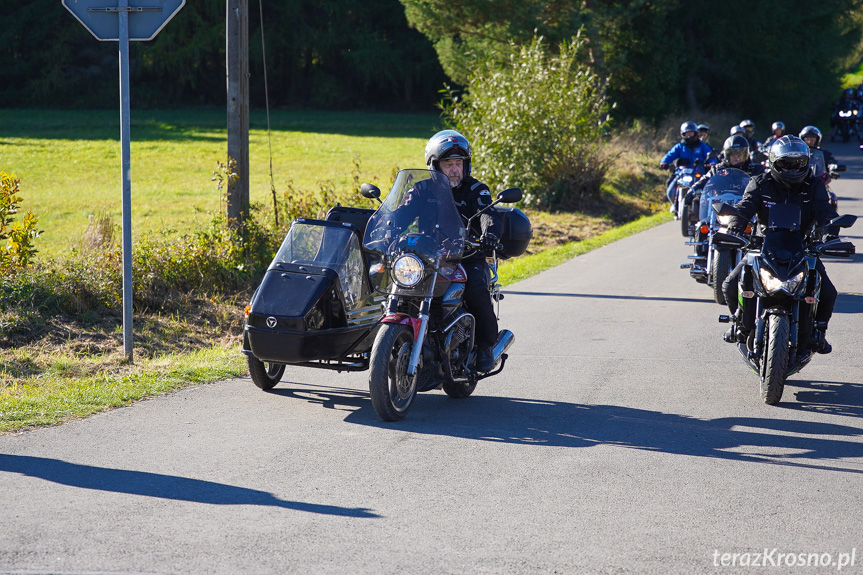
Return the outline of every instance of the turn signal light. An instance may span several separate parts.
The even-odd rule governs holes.
[[[700,227],[700,233],[703,234],[707,234],[709,231],[709,227],[705,224]]]
[[[808,304],[814,304],[818,303],[819,299],[813,296],[807,296],[804,301]]]
[[[747,224],[745,231],[746,234],[751,234],[752,232],[752,228],[751,224]]]
[[[742,291],[741,294],[742,297],[747,298],[753,298],[755,294],[754,291]]]
[[[247,317],[250,315],[251,307],[252,306],[249,305],[245,306],[244,313],[245,317]]]

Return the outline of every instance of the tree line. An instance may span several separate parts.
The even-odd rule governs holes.
[[[251,97],[253,106],[264,106],[264,77],[259,4],[263,14],[270,105],[340,109],[433,110],[445,83],[466,87],[472,73],[489,60],[505,61],[511,53],[540,35],[550,49],[579,35],[585,42],[584,60],[606,83],[615,118],[658,119],[680,110],[733,110],[755,118],[813,118],[839,94],[841,75],[860,61],[863,0],[761,0],[734,9],[706,0],[520,0],[380,0],[372,3],[347,0],[253,0],[249,2]],[[0,61],[5,81],[0,86],[0,107],[114,107],[117,102],[117,44],[97,41],[55,0],[31,0],[8,6],[0,36]],[[225,104],[225,0],[199,0],[187,3],[155,40],[132,45],[133,107]]]

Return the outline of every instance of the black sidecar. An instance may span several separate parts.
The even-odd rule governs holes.
[[[351,371],[368,369],[368,356],[381,319],[384,295],[374,292],[370,285],[366,257],[362,249],[362,241],[365,225],[374,210],[338,206],[329,211],[326,220],[296,219],[247,307],[242,351],[248,357],[252,378],[259,387],[269,389],[277,383],[286,364]]]

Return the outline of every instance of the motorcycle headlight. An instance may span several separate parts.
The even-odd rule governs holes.
[[[717,215],[717,220],[722,226],[726,226],[727,227],[731,223],[733,216],[729,215]]]
[[[769,294],[773,294],[783,290],[791,296],[798,290],[806,275],[805,270],[803,270],[791,278],[784,282],[775,277],[768,269],[763,267],[759,269],[759,276],[761,283]]]
[[[396,258],[393,264],[392,273],[393,279],[399,286],[409,288],[413,287],[420,283],[424,276],[424,266],[421,260],[417,256],[410,254],[404,254]]]

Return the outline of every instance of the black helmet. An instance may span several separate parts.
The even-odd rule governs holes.
[[[786,128],[784,123],[780,121],[778,121],[773,123],[771,127],[771,131],[774,132],[780,129],[784,132]]]
[[[694,144],[700,142],[698,135],[698,127],[696,123],[692,121],[687,121],[682,123],[680,127],[680,136],[684,141],[687,145]],[[688,138],[684,135],[688,132],[692,132],[694,136]]]
[[[425,147],[425,158],[427,167],[436,170],[440,172],[439,161],[448,158],[460,158],[464,160],[464,173],[465,177],[470,176],[471,161],[471,149],[469,141],[461,134],[457,131],[448,129],[439,132],[430,138]]]
[[[745,163],[749,155],[749,144],[745,137],[741,135],[734,135],[727,138],[723,145],[723,153],[725,158],[731,165],[736,166]],[[736,158],[740,160],[738,163],[733,163],[731,158]]]
[[[795,136],[782,136],[770,147],[769,156],[770,172],[774,179],[788,186],[799,184],[803,182],[809,174],[809,148],[807,144]]]
[[[808,125],[803,128],[799,134],[799,138],[803,139],[807,137],[816,137],[816,144],[812,147],[819,147],[821,142],[822,137],[822,133],[816,126]]]

